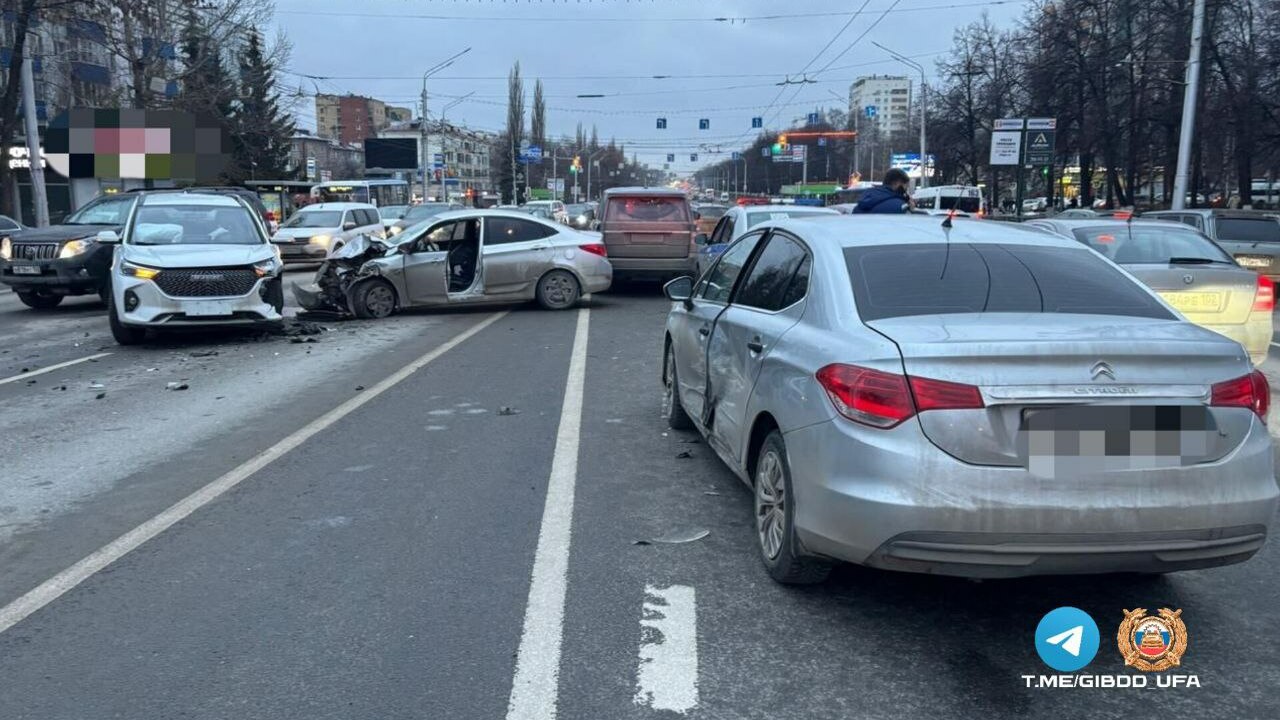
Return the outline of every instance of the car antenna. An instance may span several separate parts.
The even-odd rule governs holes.
[[[938,280],[943,279],[949,264],[950,244],[950,233],[952,226],[952,219],[956,210],[952,208],[945,217],[942,223],[942,227],[944,231],[945,243],[945,247],[944,264]]]

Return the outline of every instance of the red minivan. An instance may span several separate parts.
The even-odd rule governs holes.
[[[697,252],[695,216],[684,192],[672,189],[631,187],[610,189],[604,193],[601,230],[615,277],[644,277],[664,279],[693,274]]]

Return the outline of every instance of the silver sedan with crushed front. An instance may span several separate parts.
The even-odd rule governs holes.
[[[889,569],[978,577],[1126,571],[1162,572],[1243,562],[1262,548],[1278,504],[1271,441],[1266,425],[1270,389],[1239,344],[1180,318],[1158,295],[1088,246],[1005,224],[923,217],[839,216],[768,223],[733,243],[700,279],[678,278],[665,287],[672,304],[665,335],[663,412],[673,428],[696,428],[725,463],[753,488],[756,535],[765,566],[774,579],[787,583],[819,581],[835,559]]]

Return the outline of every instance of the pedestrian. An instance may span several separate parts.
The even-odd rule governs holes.
[[[854,213],[898,214],[909,212],[911,205],[907,190],[909,178],[906,172],[897,168],[892,168],[886,172],[882,184],[872,188],[865,192],[854,209]]]

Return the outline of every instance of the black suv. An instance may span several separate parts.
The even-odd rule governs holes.
[[[109,295],[109,278],[114,246],[97,243],[99,231],[112,230],[121,235],[140,190],[98,197],[74,213],[61,224],[43,228],[24,229],[10,234],[0,231],[0,282],[13,288],[22,302],[33,309],[49,309],[55,307],[68,295],[98,294],[105,302]],[[192,187],[191,191],[233,194],[246,200],[262,219],[267,212],[258,194],[245,188],[229,187]],[[185,189],[151,189],[144,192],[183,192]]]

